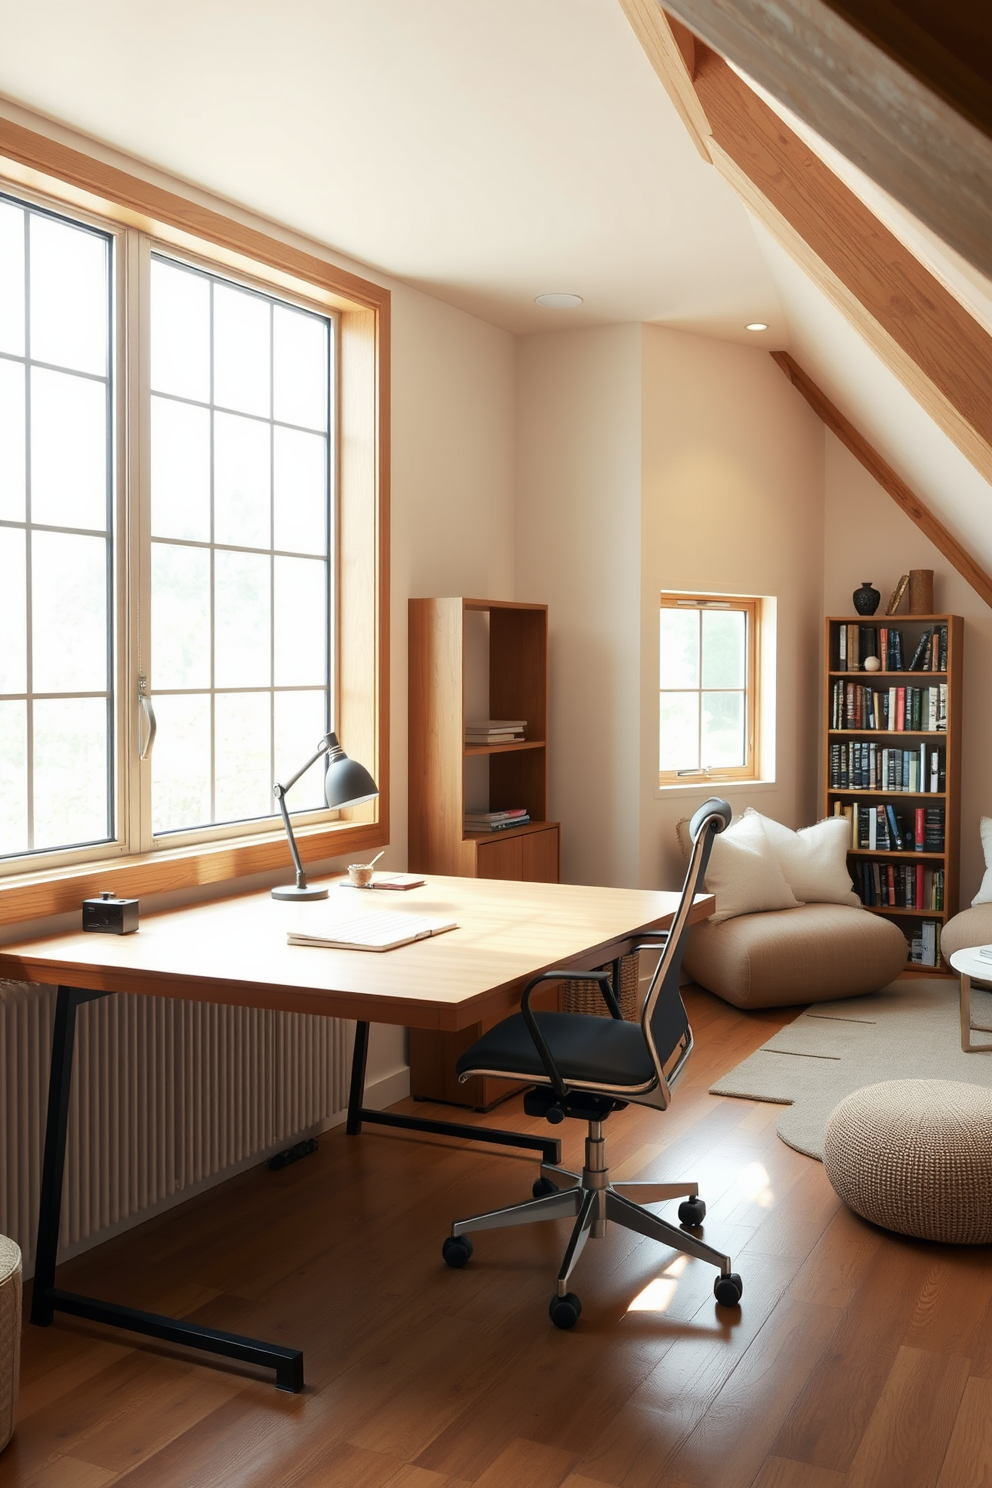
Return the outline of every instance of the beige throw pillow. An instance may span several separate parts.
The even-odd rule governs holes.
[[[747,812],[714,840],[705,880],[706,889],[716,897],[716,910],[711,919],[716,922],[750,913],[798,907],[799,903],[789,886],[764,831],[762,818],[755,812]]]
[[[847,853],[850,847],[851,827],[846,817],[828,818],[812,826],[795,831],[748,808],[743,818],[753,817],[761,822],[768,843],[793,894],[805,903],[834,903],[857,907],[862,903],[854,892],[847,866]]]
[[[981,838],[986,870],[978,892],[971,902],[975,906],[992,902],[992,818],[982,817],[980,824]]]

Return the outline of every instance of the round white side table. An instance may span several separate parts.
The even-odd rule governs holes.
[[[992,1042],[976,1044],[972,1042],[971,1017],[971,993],[972,981],[992,988],[992,956],[981,956],[979,947],[968,947],[953,953],[950,958],[950,966],[960,977],[960,1015],[961,1047],[964,1052],[992,1051]]]

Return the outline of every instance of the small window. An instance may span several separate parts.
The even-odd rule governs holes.
[[[660,649],[659,782],[663,785],[691,782],[696,776],[705,779],[754,779],[757,774],[757,707],[760,600],[749,598],[671,593],[660,596]]]

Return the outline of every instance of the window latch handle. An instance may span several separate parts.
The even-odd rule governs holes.
[[[157,730],[157,723],[153,703],[147,689],[147,678],[143,675],[139,675],[138,682],[138,702],[144,716],[147,728],[145,740],[139,747],[139,760],[143,761],[149,758],[154,744]]]

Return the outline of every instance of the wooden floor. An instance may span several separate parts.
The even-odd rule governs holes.
[[[60,1284],[305,1348],[307,1390],[291,1397],[249,1371],[68,1320],[24,1333],[20,1424],[0,1463],[0,1488],[207,1488],[603,1488],[974,1488],[992,1484],[992,1268],[988,1251],[916,1243],[870,1228],[839,1205],[819,1164],[790,1151],[773,1133],[777,1107],[709,1096],[707,1086],[759,1044],[784,1020],[778,1014],[740,1014],[704,994],[690,995],[697,1050],[667,1115],[629,1108],[606,1126],[615,1175],[696,1177],[709,1204],[706,1236],[732,1252],[746,1287],[740,1311],[717,1310],[712,1294],[713,1270],[617,1230],[588,1246],[574,1282],[585,1308],[574,1332],[555,1331],[546,1315],[566,1231],[563,1223],[480,1235],[469,1267],[451,1272],[440,1260],[440,1245],[452,1218],[528,1195],[534,1160],[399,1134],[327,1135],[317,1155],[278,1174],[256,1169],[66,1266]],[[515,1099],[481,1120],[537,1130]],[[580,1162],[582,1126],[568,1121],[564,1129],[566,1161]]]

